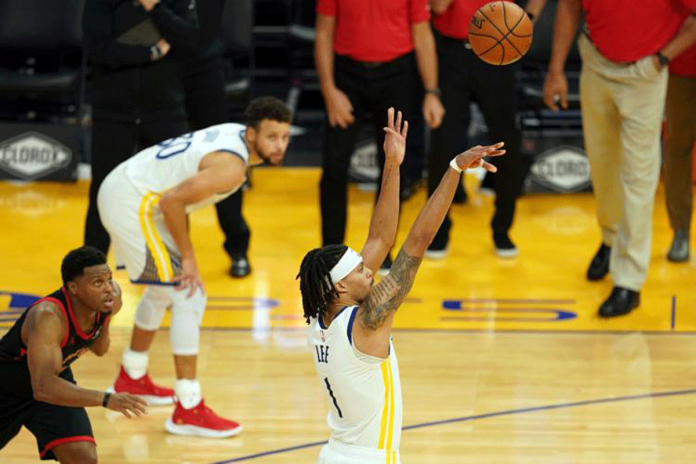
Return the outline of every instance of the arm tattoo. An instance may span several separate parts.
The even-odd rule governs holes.
[[[374,330],[380,328],[390,314],[398,309],[412,287],[418,269],[423,257],[411,257],[402,248],[399,252],[389,273],[379,284],[375,285],[365,302],[363,307],[361,324],[367,328]]]

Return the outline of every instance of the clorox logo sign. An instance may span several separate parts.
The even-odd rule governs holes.
[[[589,162],[581,150],[573,146],[560,146],[541,154],[536,158],[534,163],[531,168],[531,174],[534,180],[548,188],[561,193],[574,192],[582,190],[588,187],[591,183]]]
[[[69,164],[73,155],[72,151],[61,143],[43,134],[35,132],[27,132],[0,143],[0,168],[13,175],[28,180],[40,178]]]

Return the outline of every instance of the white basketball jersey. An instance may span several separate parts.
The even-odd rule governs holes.
[[[209,153],[217,151],[229,152],[231,156],[239,156],[247,166],[249,159],[249,153],[244,140],[245,126],[240,124],[229,123],[213,126],[163,141],[136,154],[121,165],[122,172],[142,195],[152,192],[163,193],[196,174],[199,170],[199,165],[202,158]],[[210,204],[219,202],[239,189],[240,185],[227,192],[217,194],[198,203],[187,207],[187,213]]]
[[[312,320],[309,329],[309,339],[314,351],[314,358],[318,376],[329,406],[327,421],[331,432],[331,438],[348,445],[352,445],[384,451],[386,456],[393,456],[399,447],[402,423],[402,401],[399,372],[394,347],[390,340],[389,357],[385,359],[369,356],[359,352],[352,344],[352,328],[358,310],[357,306],[344,308],[334,319],[328,328],[324,328],[319,319]]]

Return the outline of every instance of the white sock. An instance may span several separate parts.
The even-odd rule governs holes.
[[[148,352],[136,352],[129,348],[124,351],[122,359],[122,365],[128,376],[135,380],[142,378],[147,372],[149,359]]]
[[[182,379],[178,379],[175,384],[175,393],[178,401],[184,409],[190,409],[198,405],[202,400],[200,384],[198,380]]]

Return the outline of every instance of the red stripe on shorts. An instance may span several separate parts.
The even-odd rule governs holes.
[[[73,442],[85,441],[97,444],[93,436],[74,436],[72,437],[67,437],[54,440],[48,443],[40,453],[40,458],[42,458],[53,448],[60,445]]]

